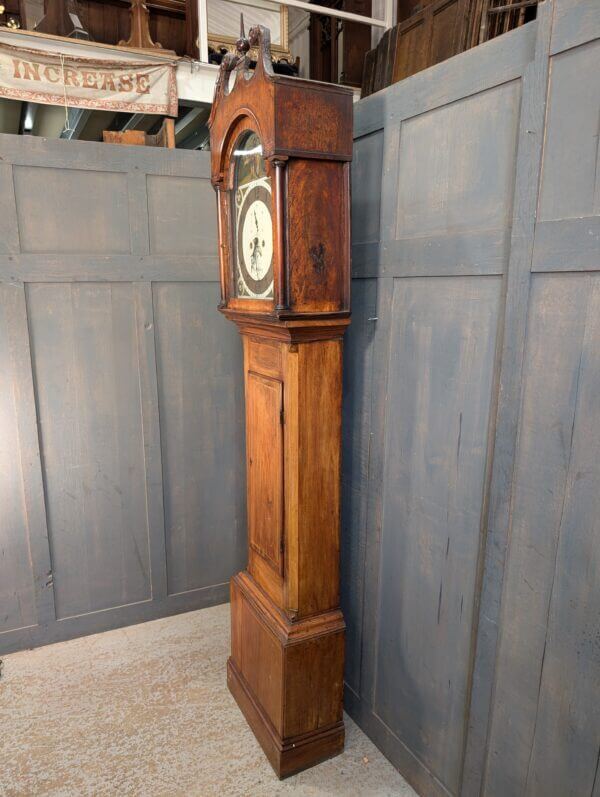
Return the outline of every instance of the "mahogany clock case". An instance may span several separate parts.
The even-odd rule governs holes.
[[[212,180],[217,192],[222,313],[236,323],[243,337],[246,408],[246,447],[248,514],[248,567],[231,581],[232,649],[228,665],[228,685],[279,777],[284,777],[342,751],[344,740],[342,713],[344,638],[345,627],[339,604],[339,552],[342,366],[342,338],[350,316],[350,204],[349,169],[352,150],[352,91],[342,88],[272,74],[266,28],[254,28],[248,39],[260,52],[255,73],[249,72],[243,39],[238,54],[222,64],[210,119]],[[264,172],[257,169],[254,177],[269,188],[271,202],[256,194],[272,214],[268,223],[259,222],[268,211],[261,208],[248,223],[256,228],[240,234],[241,198],[236,199],[236,159],[252,133],[261,141]],[[240,294],[238,258],[255,256],[257,246],[272,255],[272,292],[265,261],[255,275],[262,299]],[[272,233],[272,249],[264,241]]]
[[[272,74],[270,58],[261,53],[255,71],[249,75],[243,67],[231,72],[221,71],[210,120],[211,134],[211,171],[218,198],[222,307],[247,313],[274,314],[279,318],[313,314],[348,315],[350,307],[350,229],[349,225],[350,165],[352,154],[352,92],[347,88]],[[232,153],[244,131],[256,132],[261,142],[268,175],[271,180],[273,201],[274,298],[254,304],[246,298],[241,305],[236,296],[232,253],[235,242],[231,240],[232,218],[230,195],[233,185]]]

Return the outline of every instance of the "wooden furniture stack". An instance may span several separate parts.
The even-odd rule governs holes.
[[[161,147],[170,149],[174,149],[176,145],[175,134],[175,121],[171,118],[165,118],[160,128],[156,134],[149,134],[142,130],[133,130],[119,131],[103,130],[103,142],[107,143],[128,145]]]
[[[535,18],[537,0],[428,0],[418,4],[413,0],[400,0],[398,6],[398,24],[384,33],[377,47],[367,52],[365,57],[361,90],[361,97],[365,97],[390,85],[523,24]]]
[[[210,119],[212,176],[218,200],[221,294],[220,311],[237,325],[243,339],[247,431],[248,567],[231,581],[232,648],[228,666],[228,685],[279,777],[284,777],[343,750],[342,698],[345,625],[339,605],[339,565],[342,339],[350,316],[350,162],[352,154],[352,92],[343,88],[273,74],[267,29],[258,26],[222,64]],[[248,71],[249,47],[258,47],[259,57],[254,74]]]

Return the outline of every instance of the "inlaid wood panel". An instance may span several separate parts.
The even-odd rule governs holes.
[[[284,697],[286,708],[286,719],[283,730],[284,737],[293,737],[306,732],[330,727],[342,720],[342,701],[343,681],[341,664],[344,647],[344,633],[317,636],[301,644],[289,646],[285,653],[285,666],[289,677],[285,683]],[[317,702],[307,701],[306,696],[312,694],[321,694],[321,700]]]
[[[232,658],[240,668],[240,673],[265,712],[271,724],[279,734],[283,735],[283,691],[281,687],[284,668],[284,652],[278,639],[259,617],[256,608],[252,607],[234,582],[231,590],[232,610]]]
[[[342,347],[342,340],[328,340],[298,345],[298,393],[286,408],[286,413],[293,402],[297,403],[299,439],[298,448],[298,495],[300,503],[304,508],[298,519],[298,612],[301,617],[337,608],[339,604],[339,541],[338,536],[340,507]],[[315,580],[311,574],[325,571],[328,579]],[[319,401],[314,398],[327,395],[330,401]],[[328,529],[328,534],[323,534],[323,529]]]
[[[297,312],[325,311],[342,309],[345,292],[341,260],[347,256],[344,247],[344,225],[339,224],[337,198],[345,195],[346,168],[344,163],[307,160],[291,161],[287,171],[288,209],[288,254],[290,265],[289,289],[291,309]]]

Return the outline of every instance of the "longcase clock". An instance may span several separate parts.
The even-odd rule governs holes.
[[[280,778],[341,752],[345,740],[342,713],[344,623],[339,604],[339,564],[342,338],[349,321],[350,278],[349,171],[352,149],[352,92],[342,87],[273,75],[268,30],[257,26],[237,42],[237,53],[226,55],[219,74],[210,120],[212,181],[217,192],[220,258],[221,312],[236,323],[243,338],[245,387],[248,520],[248,566],[231,581],[232,645],[227,684]],[[247,52],[256,47],[259,55],[255,70],[250,72]]]

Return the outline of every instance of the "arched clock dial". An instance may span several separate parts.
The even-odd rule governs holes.
[[[256,133],[249,131],[240,136],[233,153],[235,159],[234,174],[234,271],[236,296],[240,298],[269,299],[273,297],[273,235],[271,182],[262,155],[262,146]]]
[[[265,180],[259,180],[249,185],[240,199],[242,204],[238,209],[236,251],[238,287],[238,296],[246,295],[255,298],[271,298],[273,290],[273,229],[271,211],[271,188]]]

